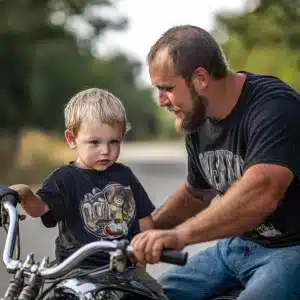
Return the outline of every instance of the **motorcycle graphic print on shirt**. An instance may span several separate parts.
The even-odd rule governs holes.
[[[132,191],[130,187],[125,187],[121,184],[114,183],[107,186],[102,190],[98,188],[93,189],[91,193],[86,194],[84,201],[81,202],[80,209],[86,229],[91,233],[100,238],[109,238],[113,239],[121,237],[127,234],[131,223],[135,215],[136,207]]]

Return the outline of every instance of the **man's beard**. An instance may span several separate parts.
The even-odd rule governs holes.
[[[176,117],[175,125],[177,130],[179,131],[183,131],[185,133],[192,133],[198,130],[198,128],[202,126],[206,119],[206,113],[207,99],[205,96],[199,95],[196,91],[192,85],[190,88],[190,94],[191,100],[193,103],[193,111],[189,113],[180,113],[180,115]]]

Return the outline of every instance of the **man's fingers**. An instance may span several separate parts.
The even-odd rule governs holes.
[[[161,253],[164,248],[176,248],[178,247],[176,239],[173,235],[170,235],[170,232],[165,231],[153,230],[148,231],[138,235],[132,240],[131,244],[133,248],[135,256],[138,262],[143,264],[145,263],[149,263],[151,264],[160,262]]]
[[[135,236],[134,237],[131,241],[131,243],[130,243],[133,248],[135,248],[135,246],[144,235],[146,233],[142,233],[138,234]]]
[[[137,237],[133,242],[132,240],[132,245],[136,259],[139,263],[144,264],[146,263],[145,256],[145,249],[147,241],[148,238],[146,233],[144,233],[137,236]]]
[[[152,233],[148,235],[148,238],[145,250],[145,258],[148,263],[153,263],[151,264],[157,263],[160,261],[161,253],[164,247],[164,244],[167,238],[165,232],[152,232]]]
[[[157,238],[157,234],[153,233],[151,234],[149,234],[148,237],[147,244],[145,246],[145,254],[147,262],[150,262],[151,264],[152,258],[152,250],[153,244],[156,238]]]
[[[164,247],[164,238],[160,238],[156,240],[155,240],[152,247],[152,259],[153,263],[158,263],[160,260],[161,254]]]
[[[154,263],[153,260],[152,254],[153,250],[153,245],[156,240],[159,239],[159,234],[158,234],[155,232],[154,232],[150,234],[149,233],[147,242],[145,246],[145,258],[148,263]]]

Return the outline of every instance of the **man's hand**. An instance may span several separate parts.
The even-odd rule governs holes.
[[[133,248],[134,254],[138,262],[142,264],[149,263],[151,264],[158,263],[160,260],[162,250],[168,248],[180,250],[184,248],[185,244],[183,238],[183,236],[180,231],[176,229],[170,230],[149,230],[138,235],[134,237],[131,243]]]

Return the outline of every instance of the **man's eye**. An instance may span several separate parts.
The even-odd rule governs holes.
[[[118,140],[113,140],[112,139],[111,144],[119,144],[121,142]]]
[[[174,86],[157,86],[158,90],[164,92],[172,92],[174,90]]]
[[[173,88],[174,87],[165,87],[164,90],[166,92],[172,92]]]

